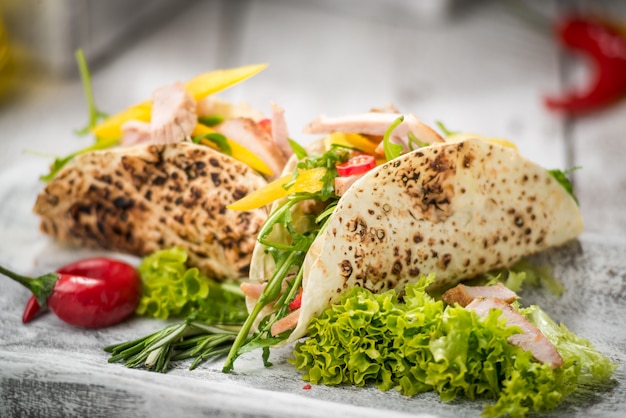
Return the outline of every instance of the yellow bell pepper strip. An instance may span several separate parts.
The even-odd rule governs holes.
[[[228,138],[226,138],[227,143],[230,148],[230,156],[246,165],[264,175],[271,176],[273,175],[272,170],[259,158],[252,152],[238,143]],[[193,137],[214,133],[216,131],[205,125],[201,124],[197,124],[192,133]],[[199,143],[206,145],[216,150],[221,151],[217,144],[207,139],[202,139]]]
[[[324,138],[324,144],[327,151],[334,144],[358,149],[358,150],[371,155],[375,154],[378,143],[369,139],[361,134],[335,132]]]
[[[257,74],[268,66],[267,64],[257,64],[222,70],[217,70],[201,74],[188,81],[185,85],[185,89],[193,96],[196,101],[200,100],[210,95],[226,89]]]
[[[291,182],[293,174],[286,175],[249,194],[243,198],[226,207],[229,209],[246,211],[259,208],[269,204],[276,200],[295,193],[316,193],[320,191],[323,185],[322,178],[326,172],[326,168],[321,167],[299,171],[296,179],[293,185],[287,189],[284,186]]]
[[[463,140],[473,138],[481,140],[487,142],[505,147],[511,148],[517,150],[518,148],[514,143],[505,139],[501,138],[485,137],[485,136],[469,133],[455,133],[446,137],[446,142],[459,142]]]
[[[193,96],[195,100],[200,100],[210,95],[226,89],[256,74],[266,68],[268,64],[258,64],[223,70],[217,70],[201,74],[188,81],[185,85],[186,90]],[[110,140],[121,137],[122,133],[121,126],[130,120],[149,121],[151,116],[152,104],[151,99],[133,106],[105,120],[93,128],[91,132],[99,140]]]
[[[122,135],[122,125],[127,122],[132,120],[136,120],[144,122],[149,122],[151,118],[152,105],[151,101],[145,101],[128,108],[123,111],[108,118],[93,128],[91,132],[96,137],[97,142],[104,141],[109,141],[119,139]]]

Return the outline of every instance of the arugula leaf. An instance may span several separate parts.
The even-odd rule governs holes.
[[[192,141],[196,144],[200,143],[204,139],[205,139],[215,144],[219,148],[220,152],[230,156],[232,155],[232,150],[228,142],[227,138],[223,135],[215,132],[216,133],[208,133],[200,135],[193,137]]]
[[[425,147],[429,145],[428,143],[420,140],[411,132],[409,130],[408,137],[409,141],[408,146],[409,144],[409,148],[412,152],[414,149],[413,144],[417,145],[417,148],[420,148]]]
[[[202,116],[198,117],[198,122],[206,126],[211,127],[215,126],[223,122],[225,118],[219,115],[208,115],[206,116]]]
[[[436,121],[437,126],[441,129],[442,133],[446,136],[449,136],[457,134],[459,132],[451,131],[445,126],[443,122],[439,121]]]
[[[308,157],[308,154],[304,147],[302,146],[297,142],[290,138],[288,138],[288,142],[290,146],[298,160],[304,159],[304,158]]]
[[[92,89],[90,72],[82,49],[78,49],[75,53],[75,57],[77,62],[82,82],[85,95],[89,108],[89,115],[90,113],[88,124],[84,127],[75,131],[77,135],[82,136],[88,134],[96,125],[100,119],[104,119],[109,116],[97,109],[94,98]]]
[[[573,186],[569,179],[567,177],[568,174],[582,167],[574,167],[564,171],[557,169],[548,170],[551,176],[557,180],[561,184],[574,200],[578,204],[578,200],[574,193]]]
[[[57,157],[51,165],[49,174],[43,175],[40,176],[40,180],[47,182],[53,179],[60,170],[70,161],[77,156],[81,154],[93,151],[107,149],[112,147],[117,144],[119,140],[117,138],[112,140],[102,140],[98,141],[94,144],[80,150],[72,153],[65,157]]]
[[[402,123],[404,119],[403,114],[394,121],[386,131],[383,138],[383,146],[386,160],[390,161],[396,158],[401,155],[405,148],[400,144],[395,144],[390,142],[390,136],[393,130]]]

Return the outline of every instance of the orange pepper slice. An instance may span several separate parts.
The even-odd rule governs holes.
[[[269,204],[276,200],[287,196],[291,194],[304,192],[309,193],[315,193],[320,191],[323,185],[322,178],[326,172],[326,168],[320,167],[307,170],[302,170],[298,172],[298,176],[295,182],[289,189],[285,189],[285,185],[289,183],[293,178],[292,174],[286,175],[249,194],[243,198],[226,207],[229,209],[236,210],[251,210],[259,208]]]

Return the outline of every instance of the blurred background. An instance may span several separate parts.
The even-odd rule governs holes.
[[[429,125],[442,121],[450,130],[467,131],[514,140],[523,154],[549,168],[584,167],[572,174],[589,232],[626,235],[626,215],[621,213],[626,201],[626,169],[622,168],[622,156],[626,154],[626,104],[622,100],[600,111],[579,118],[547,110],[542,99],[548,94],[557,94],[569,86],[583,85],[594,73],[588,61],[561,48],[553,30],[557,19],[572,12],[605,16],[626,26],[626,1],[486,0],[134,0],[0,0],[0,167],[17,173],[28,164],[28,181],[35,182],[54,157],[88,146],[93,138],[76,136],[73,132],[87,123],[88,110],[74,57],[75,50],[82,47],[90,64],[95,101],[100,109],[111,114],[150,97],[154,89],[213,69],[268,62],[269,68],[253,78],[218,95],[223,99],[246,101],[267,114],[272,100],[285,108],[291,137],[303,143],[312,139],[300,133],[304,125],[321,113],[336,116],[364,111],[391,103],[402,111],[413,113]]]

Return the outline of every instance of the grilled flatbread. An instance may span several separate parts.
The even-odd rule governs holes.
[[[141,145],[87,153],[78,156],[68,163],[40,193],[34,207],[34,212],[41,216],[41,230],[59,242],[76,246],[101,248],[143,257],[159,249],[181,246],[187,250],[190,265],[198,267],[203,273],[218,279],[240,278],[248,274],[251,255],[258,232],[267,215],[265,208],[242,212],[226,210],[226,206],[266,184],[265,180],[245,164],[208,147],[187,142],[164,145]]]
[[[576,201],[547,170],[523,157],[514,149],[477,139],[464,139],[459,142],[434,144],[403,155],[372,170],[356,181],[341,198],[326,228],[315,240],[307,253],[303,266],[303,292],[297,325],[287,342],[295,340],[305,335],[308,323],[350,288],[358,286],[377,292],[393,289],[401,290],[406,284],[416,280],[423,274],[436,273],[435,287],[449,286],[493,269],[510,266],[521,258],[576,238],[584,229]],[[264,282],[273,266],[271,256],[256,250],[250,277],[253,282]]]

